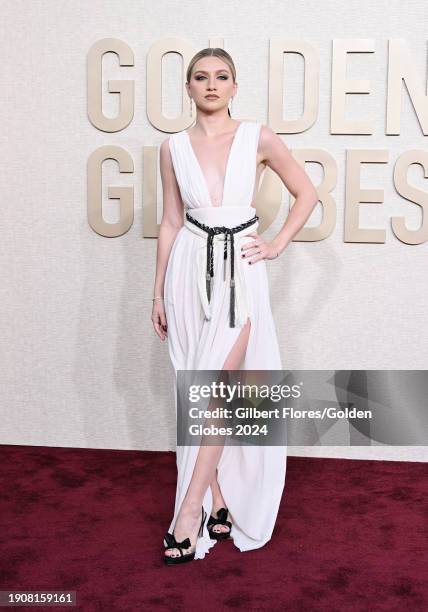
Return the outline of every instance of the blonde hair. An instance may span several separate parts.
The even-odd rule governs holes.
[[[194,55],[190,61],[186,71],[186,75],[187,83],[190,83],[193,68],[197,61],[205,57],[217,57],[226,63],[229,67],[231,71],[234,83],[236,80],[236,69],[232,57],[224,49],[220,48],[204,48]],[[228,108],[228,113],[230,117],[230,111]]]

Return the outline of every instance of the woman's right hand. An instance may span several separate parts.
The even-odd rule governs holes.
[[[151,320],[152,320],[155,331],[163,342],[167,336],[167,323],[164,304],[162,299],[157,299],[153,301],[153,306]]]

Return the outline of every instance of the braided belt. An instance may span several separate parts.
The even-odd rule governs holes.
[[[235,275],[234,277],[235,250],[234,235],[256,223],[260,217],[256,215],[250,220],[231,228],[224,226],[209,226],[199,222],[186,211],[186,219],[193,224],[208,234],[207,239],[206,254],[206,272],[205,276],[206,282],[206,293],[209,305],[211,298],[211,280],[214,276],[213,245],[214,236],[224,233],[224,275],[226,270],[226,262],[228,254],[228,243],[230,239],[230,292],[229,327],[235,327]]]

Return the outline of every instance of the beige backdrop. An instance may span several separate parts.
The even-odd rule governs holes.
[[[1,305],[1,443],[102,448],[173,449],[175,440],[171,368],[166,343],[159,342],[150,320],[157,240],[142,238],[142,147],[159,145],[166,135],[150,125],[146,113],[146,57],[151,46],[166,36],[182,37],[198,50],[219,37],[237,64],[239,92],[233,103],[233,116],[267,122],[269,39],[280,38],[304,39],[317,47],[320,55],[320,110],[317,122],[307,132],[282,136],[290,148],[325,148],[338,164],[338,183],[334,193],[338,208],[336,229],[325,242],[292,243],[279,260],[268,263],[273,310],[285,369],[426,369],[428,364],[427,299],[427,245],[405,245],[392,235],[389,217],[404,214],[410,228],[420,224],[419,208],[403,200],[393,189],[393,163],[403,151],[428,147],[404,87],[401,136],[385,136],[385,118],[388,38],[405,38],[422,81],[426,76],[425,1],[399,2],[266,2],[260,4],[217,1],[202,12],[200,2],[70,1],[44,1],[2,1],[1,40],[3,100],[1,187],[3,215]],[[98,131],[87,118],[86,57],[94,41],[109,37],[123,39],[134,51],[135,67],[119,67],[113,54],[104,57],[104,78],[135,80],[135,116],[129,126],[118,134]],[[107,199],[108,185],[135,186],[134,224],[124,236],[105,239],[90,228],[87,220],[86,161],[99,146],[112,144],[121,146],[133,157],[134,174],[118,176],[115,161],[104,163],[103,188],[105,221],[117,222],[117,201]],[[349,63],[349,77],[371,80],[373,94],[348,96],[348,117],[374,120],[377,129],[372,136],[329,135],[332,40],[336,38],[372,38],[375,42],[375,54],[354,55]],[[385,189],[383,205],[361,205],[361,225],[386,229],[386,244],[351,244],[343,242],[346,148],[388,149],[390,163],[365,165],[361,187]],[[332,447],[290,447],[289,454],[427,460],[427,449],[411,447]],[[286,59],[284,117],[299,117],[302,105],[303,61],[298,55]],[[171,118],[181,113],[181,63],[176,54],[164,58],[164,113]],[[118,98],[104,87],[104,112],[113,118],[118,110]],[[264,238],[272,237],[288,213],[289,196],[284,188],[281,213]],[[408,180],[426,192],[428,184],[420,167],[412,166]],[[321,179],[321,168],[311,164],[307,170],[316,185]],[[318,206],[309,224],[316,224],[321,217]],[[160,190],[158,220],[161,213]]]

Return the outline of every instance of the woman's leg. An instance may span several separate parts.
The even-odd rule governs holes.
[[[245,327],[245,333],[241,332],[239,337],[227,359],[223,369],[232,370],[238,369],[245,355],[246,348],[247,348],[251,322],[249,318]],[[212,514],[216,516],[217,511],[221,508],[227,507],[226,506],[217,478],[217,468],[214,477],[210,484],[213,500]],[[211,529],[216,532],[228,532],[229,528],[224,525],[215,525]]]
[[[174,532],[177,541],[181,541],[187,537],[195,544],[201,518],[201,507],[206,490],[214,481],[213,500],[213,509],[219,509],[224,503],[216,478],[217,466],[223,450],[223,446],[200,446],[191,480],[177,517]],[[242,328],[223,366],[222,370],[229,370],[238,369],[245,354],[247,348],[250,331],[251,322],[249,318]],[[165,555],[179,556],[180,552],[176,549],[165,550]],[[184,555],[191,550],[183,550]],[[222,527],[218,530],[228,530]]]

